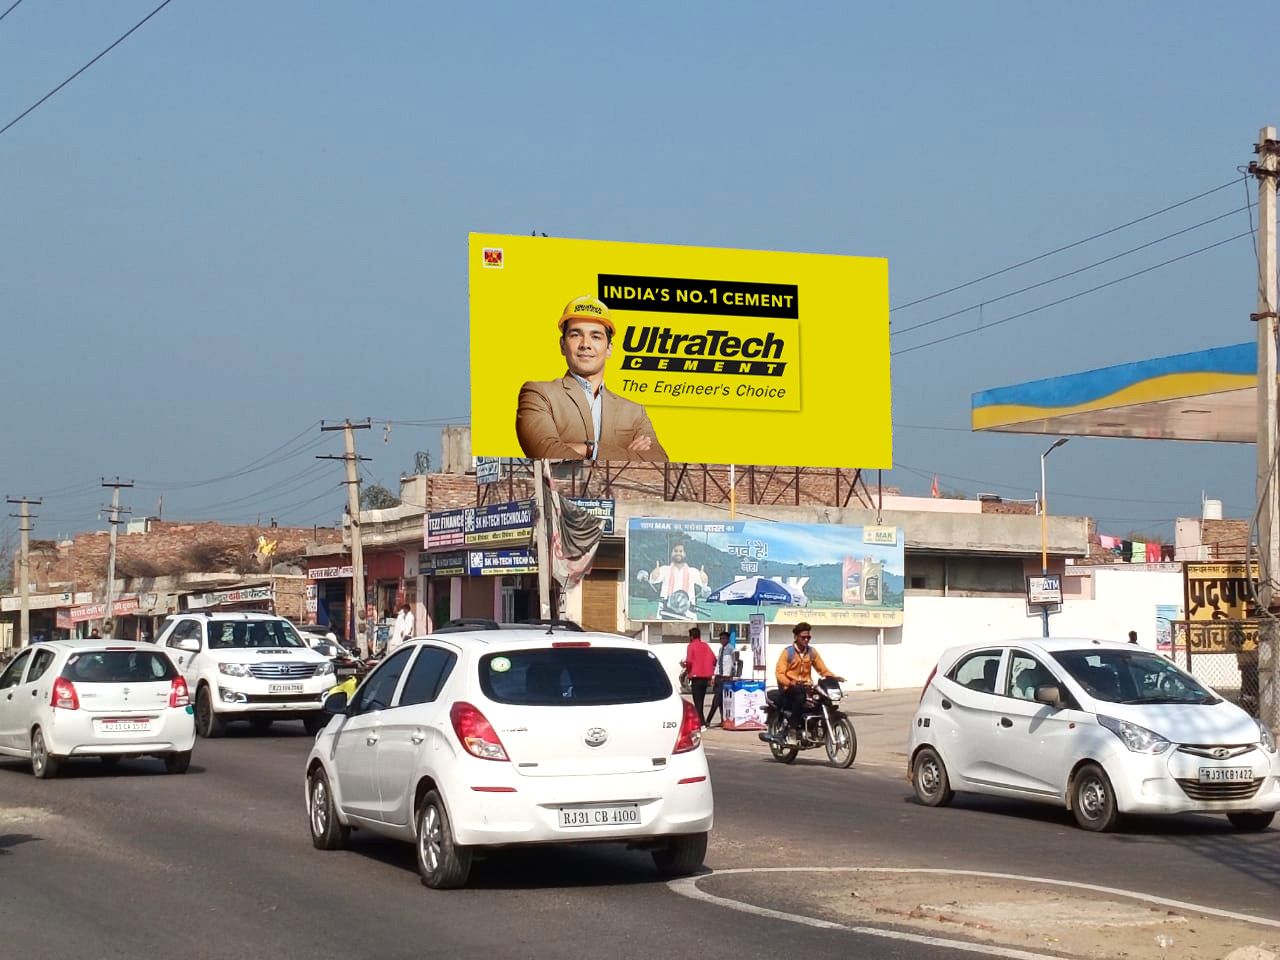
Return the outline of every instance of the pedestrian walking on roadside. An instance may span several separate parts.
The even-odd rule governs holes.
[[[389,654],[400,645],[412,637],[414,633],[414,618],[409,604],[403,603],[395,617],[388,640],[387,653]]]
[[[701,639],[700,629],[696,626],[689,629],[690,640],[687,646],[685,659],[681,664],[688,672],[693,703],[700,721],[705,726],[704,710],[706,694],[716,669],[716,657],[709,645]]]
[[[716,664],[711,706],[706,718],[705,726],[710,727],[712,719],[719,710],[721,718],[721,726],[723,726],[724,713],[723,692],[725,683],[734,677],[735,669],[735,651],[728,631],[721,631],[719,635],[720,645],[716,655]]]

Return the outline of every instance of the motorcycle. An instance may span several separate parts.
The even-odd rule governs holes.
[[[834,678],[822,678],[816,687],[805,687],[806,695],[801,714],[801,725],[798,731],[790,729],[780,701],[781,690],[769,691],[766,712],[766,731],[758,736],[769,745],[772,758],[780,762],[791,763],[800,751],[824,747],[830,764],[838,768],[847,768],[853,764],[857,751],[857,739],[853,724],[840,708],[843,696],[839,681]]]

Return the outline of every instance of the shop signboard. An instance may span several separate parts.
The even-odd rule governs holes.
[[[586,449],[583,421],[561,402],[574,383],[566,377],[572,359],[561,342],[561,320],[606,320],[586,330],[613,327],[612,339],[603,344],[605,385],[634,428],[601,433],[597,459],[889,468],[892,464],[887,260],[872,258],[481,234],[469,236],[472,449],[491,457],[581,459]],[[630,446],[641,435],[652,439],[648,448]],[[492,349],[499,334],[503,349]]]
[[[1062,603],[1061,577],[1056,574],[1043,575],[1027,577],[1027,591],[1028,603],[1032,605],[1053,605]]]
[[[527,543],[533,539],[534,501],[530,499],[480,507],[471,507],[427,513],[425,520],[425,547],[428,552],[432,551],[498,544]]]
[[[626,562],[629,618],[636,621],[681,620],[699,622],[741,622],[749,612],[759,612],[768,623],[789,624],[805,621],[818,625],[876,627],[901,625],[904,611],[904,537],[902,528],[894,528],[893,542],[880,532],[869,541],[862,526],[657,518],[632,518],[628,521]],[[710,593],[739,579],[756,576],[779,581],[791,589],[798,603],[755,607],[708,601]]]
[[[603,520],[602,533],[606,535],[612,535],[615,531],[615,499],[590,499],[566,497],[566,500],[584,509],[593,516]]]
[[[73,594],[69,592],[54,594],[33,594],[28,597],[28,610],[50,609],[92,602],[92,593],[87,591]],[[0,612],[16,612],[21,610],[21,596],[6,596],[0,599]]]
[[[327,579],[351,579],[353,575],[353,565],[348,564],[344,566],[338,565],[312,568],[308,569],[306,575],[308,579],[315,581]],[[366,577],[369,571],[366,563],[364,570]]]
[[[497,457],[475,457],[476,469],[476,479],[477,485],[484,485],[496,482],[501,479],[501,459]]]
[[[1187,619],[1187,640],[1192,653],[1225,653],[1257,649],[1259,611],[1254,586],[1259,571],[1256,563],[1246,564],[1242,562],[1208,563],[1186,562],[1184,569],[1184,607]]]
[[[519,548],[466,550],[468,575],[473,576],[525,574],[538,572],[537,558],[533,551],[525,547]]]
[[[65,617],[61,612],[55,616],[60,627],[64,622],[68,626],[78,623],[95,620],[101,620],[106,618],[106,604],[104,602],[85,604],[72,607],[66,611]],[[114,617],[124,616],[137,612],[139,608],[139,602],[136,597],[116,599],[112,605],[112,613]]]
[[[457,576],[466,575],[468,571],[467,560],[467,552],[463,550],[455,550],[434,553],[427,551],[419,551],[419,574],[425,576]]]
[[[271,602],[274,598],[274,591],[271,585],[247,587],[189,595],[187,601],[187,609],[202,609],[208,607],[244,603]]]

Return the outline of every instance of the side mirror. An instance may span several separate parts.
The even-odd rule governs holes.
[[[349,698],[347,692],[343,691],[329,695],[325,700],[322,708],[325,713],[339,715],[345,713],[348,703]]]
[[[1041,703],[1047,704],[1056,708],[1061,708],[1063,702],[1060,688],[1055,684],[1046,684],[1037,687],[1035,693],[1035,701]]]
[[[200,642],[197,638],[191,637],[186,637],[178,640],[176,645],[178,649],[192,653],[198,653],[200,650]]]

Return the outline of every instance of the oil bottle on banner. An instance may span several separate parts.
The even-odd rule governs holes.
[[[846,555],[843,564],[843,579],[842,602],[846,605],[879,606],[883,604],[883,563],[868,556],[856,561],[851,555]]]

